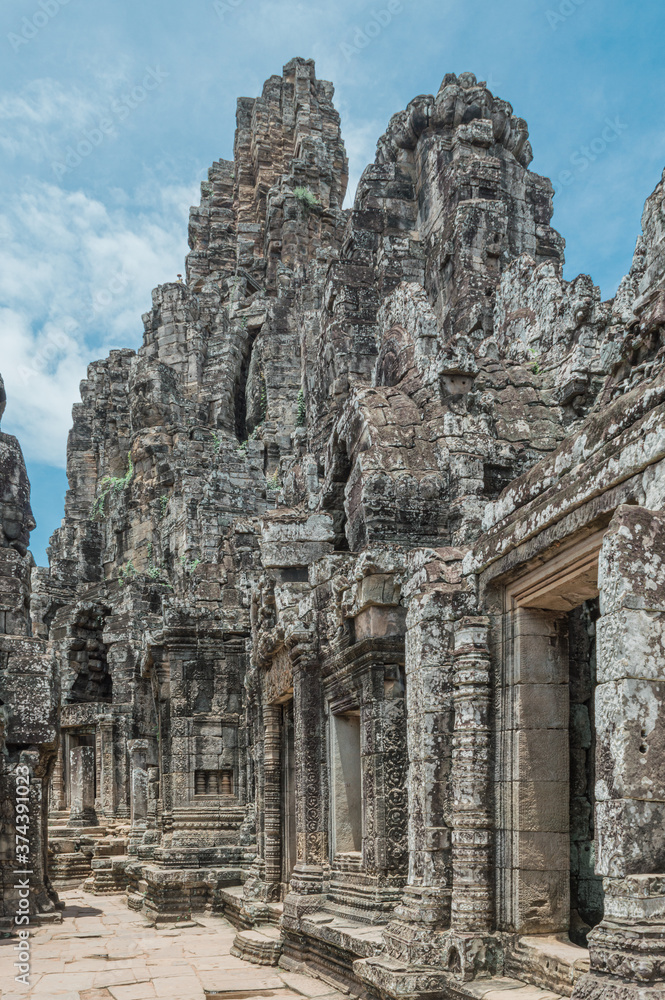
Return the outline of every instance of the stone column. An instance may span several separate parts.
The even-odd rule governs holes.
[[[293,661],[296,815],[297,859],[291,879],[290,890],[284,905],[285,924],[301,915],[317,909],[323,901],[326,881],[329,877],[327,811],[327,780],[323,728],[323,699],[317,650],[311,643],[299,643],[291,648],[291,657]]]
[[[136,855],[147,828],[148,814],[148,760],[149,746],[147,741],[143,740],[128,741],[128,749],[130,757],[130,798],[131,828],[128,846],[128,855]]]
[[[122,752],[114,763],[114,792],[115,816],[120,819],[130,819],[130,768],[129,753]],[[115,734],[119,736],[118,742],[120,746],[125,746],[132,728],[131,718],[127,715],[121,715],[115,718],[114,726]]]
[[[413,597],[410,604],[406,624],[406,681],[408,780],[408,838],[409,860],[408,883],[385,934],[387,951],[395,958],[418,965],[437,966],[442,962],[442,945],[437,935],[449,927],[452,878],[451,854],[452,799],[451,781],[452,735],[454,712],[452,694],[453,626],[449,595],[434,591]]]
[[[100,746],[100,763],[99,796],[101,815],[106,818],[115,818],[114,746],[113,748],[114,731],[113,718],[109,716],[100,716],[97,720],[97,728]]]
[[[624,505],[618,509],[604,538],[599,565],[601,618],[597,624],[596,755],[596,874],[602,875],[606,906],[603,920],[589,935],[591,971],[576,988],[574,997],[586,1000],[636,1000],[665,994],[665,651],[665,514]]]
[[[281,705],[269,705],[264,708],[265,741],[264,746],[264,824],[265,900],[270,901],[279,898],[282,878],[281,829]]]
[[[71,803],[70,816],[68,822],[68,826],[98,826],[98,821],[94,806],[95,796],[95,751],[93,747],[80,746],[72,749],[70,753],[70,793]]]
[[[488,644],[489,618],[462,618],[455,623],[454,688],[455,720],[452,757],[453,791],[453,885],[451,915],[451,928],[463,934],[484,934],[493,927],[492,810],[490,731],[490,660]]]
[[[408,816],[407,761],[404,687],[402,663],[402,642],[373,653],[371,665],[363,681],[363,702],[361,708],[361,757],[364,825],[363,834],[363,871],[377,878],[374,905],[378,911],[391,912],[402,895],[408,869]]]
[[[50,790],[51,794],[50,809],[51,812],[58,812],[66,809],[66,803],[64,785],[64,767],[63,744],[64,737],[61,735],[58,740],[58,751],[51,781]]]
[[[136,666],[135,639],[109,642],[107,654],[108,668],[113,677],[113,700],[115,705],[127,706],[122,713],[114,717],[115,736],[119,746],[124,746],[126,740],[131,739],[132,731],[131,706],[135,698],[135,682]],[[130,779],[128,754],[120,753],[114,763],[114,784],[115,790],[114,799],[115,817],[121,819],[130,818]],[[108,639],[117,638],[118,634],[109,631]]]

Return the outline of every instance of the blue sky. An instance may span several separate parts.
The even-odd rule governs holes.
[[[28,464],[38,525],[31,541],[37,563],[46,562],[45,547],[62,514],[67,433],[86,364],[117,346],[139,347],[152,287],[183,270],[189,204],[198,203],[198,186],[213,159],[232,157],[236,97],[259,95],[264,80],[295,55],[316,58],[318,77],[333,80],[351,164],[352,191],[391,115],[420,93],[436,93],[445,72],[472,71],[528,121],[535,158],[531,169],[553,178],[556,190],[554,224],[567,240],[567,278],[588,272],[609,298],[630,265],[643,205],[665,167],[665,75],[662,56],[665,10],[662,0],[644,0],[639,6],[617,0],[319,0],[299,3],[292,0],[142,0],[4,0],[0,14],[0,361],[9,399],[2,430],[19,435]],[[68,151],[86,140],[91,150],[81,157]],[[378,12],[382,27],[363,33]]]

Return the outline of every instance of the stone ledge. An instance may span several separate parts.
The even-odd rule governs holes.
[[[496,977],[463,983],[457,982],[450,973],[430,968],[420,968],[408,967],[386,956],[354,962],[353,967],[355,975],[373,991],[396,1000],[440,1000],[444,997],[448,1000],[564,1000],[560,994],[507,977]]]
[[[277,927],[261,925],[260,929],[241,931],[236,935],[231,951],[231,955],[258,965],[277,966],[282,950],[281,936]]]

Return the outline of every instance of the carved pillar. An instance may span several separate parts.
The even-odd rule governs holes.
[[[113,731],[113,718],[109,716],[100,716],[97,720],[97,730],[99,738],[100,752],[99,797],[101,815],[105,818],[113,818],[115,814],[114,808],[115,802]]]
[[[113,763],[115,814],[118,819],[130,819],[130,789],[129,754],[121,753]],[[126,746],[131,730],[131,719],[125,715],[116,716],[115,724],[116,732],[119,737],[118,742],[120,746]]]
[[[282,878],[281,838],[281,705],[269,705],[264,708],[264,827],[265,899],[268,901],[279,898]]]
[[[483,934],[491,929],[493,924],[492,863],[491,759],[490,736],[490,659],[488,645],[489,618],[463,618],[455,624],[454,686],[455,722],[452,753],[454,806],[453,823],[453,885],[451,915],[451,927],[458,932]]]
[[[101,791],[100,779],[101,773],[101,734],[98,726],[95,726],[94,737],[95,763],[95,774],[97,779],[95,782],[95,797],[94,806],[97,816],[101,815],[101,801],[100,797]]]
[[[284,908],[285,921],[316,909],[323,902],[326,881],[329,877],[327,811],[327,774],[325,762],[322,688],[317,650],[311,642],[300,642],[292,647],[294,703],[295,763],[297,861],[291,878],[290,889]]]
[[[50,792],[51,792],[50,811],[58,812],[66,809],[66,803],[64,783],[64,760],[63,745],[64,737],[61,735],[58,740],[58,751],[51,781]]]
[[[389,647],[377,652],[363,681],[363,703],[361,707],[361,751],[364,809],[363,850],[363,870],[378,880],[375,904],[377,909],[390,913],[402,895],[408,863],[407,836],[407,766],[404,686],[401,649],[392,642]]]
[[[406,686],[408,773],[408,834],[409,866],[408,883],[385,934],[387,951],[394,957],[414,964],[434,966],[441,965],[443,949],[438,934],[449,927],[452,882],[451,849],[452,795],[450,781],[454,711],[452,696],[453,626],[449,595],[438,592],[430,592],[412,598],[407,616],[406,649]]]
[[[591,973],[576,986],[574,997],[586,1000],[636,1000],[665,993],[665,691],[665,514],[626,505],[618,509],[604,538],[599,565],[601,618],[597,624],[596,755],[596,873],[603,876],[605,911],[603,920],[589,935]]]
[[[70,787],[71,803],[70,816],[68,822],[68,826],[93,826],[98,825],[98,821],[94,806],[95,798],[95,750],[91,747],[82,746],[71,749],[70,754]]]
[[[120,705],[130,705],[134,699],[134,691],[136,667],[136,656],[133,641],[121,641],[109,645],[107,655],[108,665],[113,677],[113,693],[114,703]],[[129,758],[126,753],[120,753],[114,763],[115,791],[115,817],[124,819],[130,817],[130,783]],[[128,714],[115,716],[116,734],[119,746],[124,746],[126,741],[132,738],[132,721]]]
[[[494,924],[492,839],[493,835],[490,710],[491,698],[488,638],[490,619],[485,617],[467,617],[454,622],[453,679],[454,729],[452,740],[452,892],[449,930],[440,935],[437,945],[439,952],[437,963],[459,980],[466,981],[481,975],[496,974],[502,963],[501,945],[498,936],[492,929]]]
[[[128,855],[137,855],[139,846],[143,841],[148,825],[148,769],[151,748],[147,740],[134,740],[128,742],[128,749],[130,757],[130,794],[131,827],[128,845]]]

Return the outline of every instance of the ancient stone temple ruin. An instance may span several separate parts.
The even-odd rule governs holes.
[[[604,302],[589,277],[563,280],[564,240],[552,227],[551,181],[531,172],[527,124],[471,74],[446,75],[437,96],[420,96],[393,117],[346,210],[347,163],[331,84],[317,80],[313,62],[297,58],[266,83],[260,98],[239,100],[234,160],[214,162],[190,222],[186,279],[156,288],[139,351],[118,350],[90,366],[72,415],[65,518],[51,540],[49,569],[30,569],[28,486],[17,441],[0,435],[0,667],[4,920],[11,919],[12,773],[21,761],[29,766],[35,851],[50,863],[33,878],[34,917],[58,915],[52,883],[120,893],[154,922],[187,921],[196,912],[224,915],[238,927],[235,952],[258,962],[311,971],[366,999],[497,997],[513,987],[515,997],[640,1000],[665,996],[665,181],[648,198],[633,263],[615,298]]]

